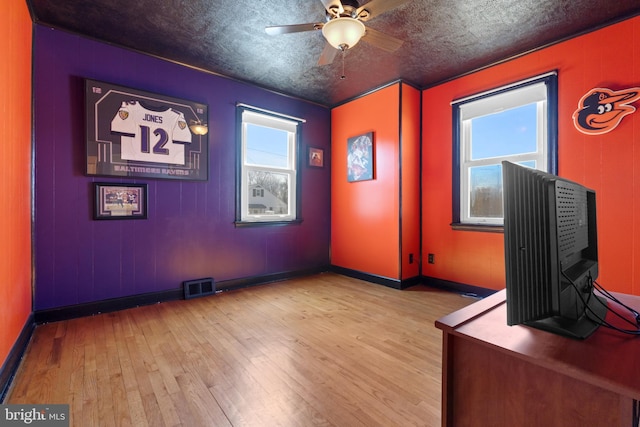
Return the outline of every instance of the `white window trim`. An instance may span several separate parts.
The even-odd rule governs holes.
[[[470,171],[472,167],[499,165],[503,159],[516,163],[534,161],[537,169],[548,171],[550,166],[548,162],[549,156],[548,125],[546,120],[549,116],[549,89],[545,78],[554,73],[551,73],[454,102],[459,110],[458,115],[459,122],[453,125],[459,127],[459,205],[459,223],[463,225],[476,225],[499,226],[503,225],[503,218],[481,217],[470,217]],[[471,160],[471,119],[530,104],[537,103],[537,152],[527,153]]]
[[[241,153],[240,166],[241,170],[240,195],[240,222],[270,222],[293,221],[297,219],[297,167],[298,163],[297,152],[298,122],[263,113],[243,109],[241,116]],[[288,190],[288,214],[250,214],[249,209],[249,194],[248,177],[250,171],[263,171],[287,175],[289,181]],[[247,140],[246,136],[248,123],[250,124],[282,130],[288,133],[288,156],[289,162],[285,168],[246,164],[246,146]]]

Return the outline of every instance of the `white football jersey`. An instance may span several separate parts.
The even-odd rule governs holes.
[[[112,120],[110,131],[121,134],[121,158],[127,160],[183,165],[185,164],[185,155],[184,144],[191,144],[191,134],[184,117],[183,113],[170,108],[163,111],[155,111],[145,108],[137,101],[123,102],[119,110]]]

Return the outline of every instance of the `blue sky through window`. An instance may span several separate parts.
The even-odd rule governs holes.
[[[269,166],[286,168],[288,165],[288,132],[280,130],[253,124],[247,124],[247,132],[246,161],[248,164]]]
[[[516,154],[536,152],[537,148],[537,107],[536,102],[523,106],[501,111],[497,113],[473,118],[471,122],[471,156],[473,160],[483,160],[496,158],[495,163],[469,167],[470,210],[470,217],[501,218],[503,214],[502,205],[502,168],[501,163],[502,157]],[[526,161],[526,166],[535,167],[535,161]]]
[[[535,152],[537,143],[536,134],[536,107],[536,102],[527,105],[472,119],[471,156],[472,160],[484,159],[521,153],[528,153]]]

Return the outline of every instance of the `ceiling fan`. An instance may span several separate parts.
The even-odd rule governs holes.
[[[338,51],[345,52],[354,46],[361,39],[377,47],[389,52],[394,52],[402,45],[403,41],[368,27],[363,23],[403,4],[410,0],[372,0],[362,6],[355,0],[320,0],[326,10],[326,22],[311,23],[275,26],[269,26],[264,29],[268,35],[276,35],[299,32],[320,30],[327,41],[319,59],[318,66],[332,63]]]

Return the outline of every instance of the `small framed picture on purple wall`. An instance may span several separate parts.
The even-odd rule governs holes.
[[[324,166],[324,150],[319,148],[312,147],[308,147],[308,166],[312,167],[323,168]]]
[[[95,196],[94,211],[94,219],[99,220],[110,219],[147,219],[147,203],[148,199],[147,184],[132,184],[94,183],[94,192]]]
[[[374,163],[373,140],[373,132],[369,132],[355,137],[348,138],[347,143],[347,172],[348,182],[354,182],[374,179]]]

